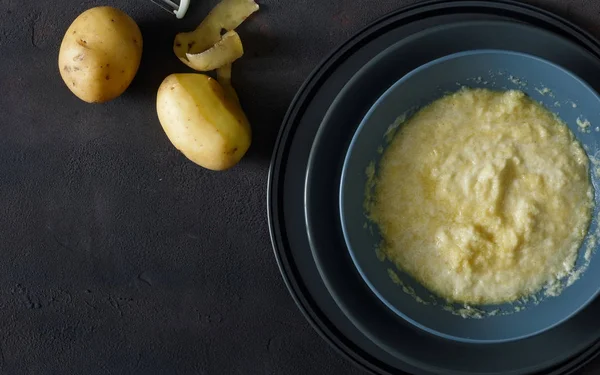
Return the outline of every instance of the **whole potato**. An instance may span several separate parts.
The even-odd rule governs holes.
[[[157,99],[157,111],[160,122],[165,132],[172,143],[178,149],[190,160],[203,167],[213,170],[223,170],[232,167],[243,157],[251,143],[251,128],[245,115],[236,99],[227,93],[219,83],[214,79],[202,74],[173,74],[165,78],[158,90]]]
[[[66,32],[61,44],[58,61],[61,77],[75,95],[86,102],[104,102],[115,98],[124,92],[134,78],[140,63],[142,52],[142,35],[135,21],[122,11],[111,7],[104,6],[90,9],[84,12],[75,19]]]

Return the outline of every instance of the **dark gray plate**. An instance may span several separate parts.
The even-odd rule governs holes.
[[[388,309],[372,293],[360,291],[357,285],[363,281],[349,261],[340,226],[337,201],[341,169],[348,145],[360,121],[382,93],[404,75],[417,67],[437,58],[456,52],[488,48],[517,51],[541,57],[572,71],[595,88],[600,88],[600,66],[598,60],[574,43],[541,29],[507,22],[488,21],[484,22],[465,22],[432,30],[394,44],[356,74],[332,104],[319,128],[310,153],[306,183],[306,218],[311,248],[321,276],[335,301],[360,330],[383,349],[395,357],[432,373],[447,372],[461,374],[519,374],[545,370],[575,355],[600,337],[600,324],[586,315],[598,304],[576,316],[564,324],[544,333],[524,340],[494,344],[467,344],[443,339],[407,327],[404,321]],[[580,332],[573,330],[576,326],[586,327]]]
[[[411,7],[383,18],[361,32],[334,52],[319,66],[302,87],[289,109],[273,155],[268,186],[268,212],[274,249],[284,280],[302,312],[319,333],[336,348],[364,368],[376,373],[397,373],[401,370],[417,373],[433,373],[426,369],[396,357],[377,345],[348,318],[332,298],[319,275],[314,261],[310,253],[303,214],[303,184],[309,151],[317,130],[329,106],[339,92],[357,71],[376,55],[391,45],[409,35],[432,26],[458,21],[471,20],[510,19],[551,29],[583,45],[596,55],[600,55],[598,44],[587,34],[566,21],[533,7],[504,2],[461,1],[445,2],[436,1]],[[582,344],[573,348],[579,355],[548,369],[544,373],[566,373],[574,370],[591,359],[597,353],[597,345],[586,347]],[[353,284],[357,292],[355,304],[377,304],[377,299],[370,300],[367,287],[358,279]],[[351,265],[343,266],[349,259],[342,259],[339,265],[340,271],[351,278],[358,276]],[[573,331],[566,336],[576,336],[588,328],[584,325],[571,327]],[[408,335],[407,339],[416,335],[423,338],[423,334],[416,332]],[[344,254],[345,250],[332,248],[332,252]],[[386,329],[386,322],[382,321],[379,327]],[[493,363],[502,361],[502,357],[493,359]],[[336,200],[332,192],[330,204]],[[403,325],[399,319],[393,323]],[[451,352],[456,352],[456,348],[451,348]]]

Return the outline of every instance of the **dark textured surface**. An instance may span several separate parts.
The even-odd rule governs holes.
[[[5,374],[363,374],[323,342],[298,312],[280,277],[271,250],[266,220],[265,185],[270,154],[282,117],[297,88],[323,56],[367,23],[398,7],[415,1],[369,0],[261,0],[262,9],[240,29],[247,55],[234,66],[234,83],[253,126],[254,143],[246,158],[238,167],[223,173],[208,172],[190,163],[170,145],[155,116],[155,90],[168,73],[189,71],[170,51],[174,32],[193,28],[217,1],[195,0],[185,21],[177,21],[146,0],[64,1],[0,0],[0,159],[0,373]],[[62,83],[56,64],[59,44],[68,25],[81,11],[96,5],[115,5],[127,11],[139,24],[144,36],[144,55],[138,76],[124,96],[105,105],[88,105],[75,98]],[[534,4],[554,10],[600,36],[600,4],[594,0],[529,0]],[[584,373],[600,372],[599,360]]]

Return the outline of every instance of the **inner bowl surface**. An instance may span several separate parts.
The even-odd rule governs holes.
[[[465,306],[448,304],[438,297],[435,305],[419,303],[417,299],[431,301],[430,292],[387,260],[382,262],[376,257],[376,249],[381,241],[376,225],[368,220],[363,207],[367,177],[366,170],[370,163],[379,161],[381,155],[377,149],[386,145],[384,135],[401,115],[410,114],[448,93],[459,90],[462,86],[498,90],[517,89],[523,91],[562,119],[581,143],[590,157],[595,157],[599,150],[600,132],[595,130],[600,124],[600,98],[588,85],[566,70],[545,60],[521,53],[495,50],[478,50],[454,54],[435,60],[412,71],[397,82],[382,95],[363,119],[353,138],[344,161],[340,190],[340,213],[343,232],[351,256],[359,272],[369,287],[387,307],[403,318],[422,329],[439,336],[465,342],[499,342],[520,339],[548,330],[575,314],[594,298],[600,288],[600,262],[593,257],[587,262],[581,250],[575,268],[585,270],[580,278],[557,297],[541,298],[537,301],[472,307],[482,311],[483,318],[464,318],[457,313]],[[600,198],[595,166],[590,164],[590,175],[595,191],[595,206],[589,230],[582,247],[586,246],[598,229],[598,203]],[[388,274],[389,269],[395,271],[401,282],[393,281]],[[592,124],[584,130],[579,126],[585,119]],[[492,311],[501,312],[491,316]]]

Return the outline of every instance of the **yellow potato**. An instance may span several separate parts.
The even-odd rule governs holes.
[[[158,90],[157,101],[157,111],[160,123],[169,139],[188,159],[201,166],[213,170],[223,170],[234,166],[245,154],[251,143],[251,129],[247,119],[239,104],[231,86],[225,89],[214,79],[202,74],[173,74],[165,78]]]
[[[81,99],[89,103],[98,102],[105,102],[115,98],[124,92],[134,78],[140,63],[142,52],[142,35],[135,21],[122,11],[111,7],[104,6],[90,9],[84,12],[75,19],[66,32],[61,45],[58,60],[61,77],[72,92]]]

